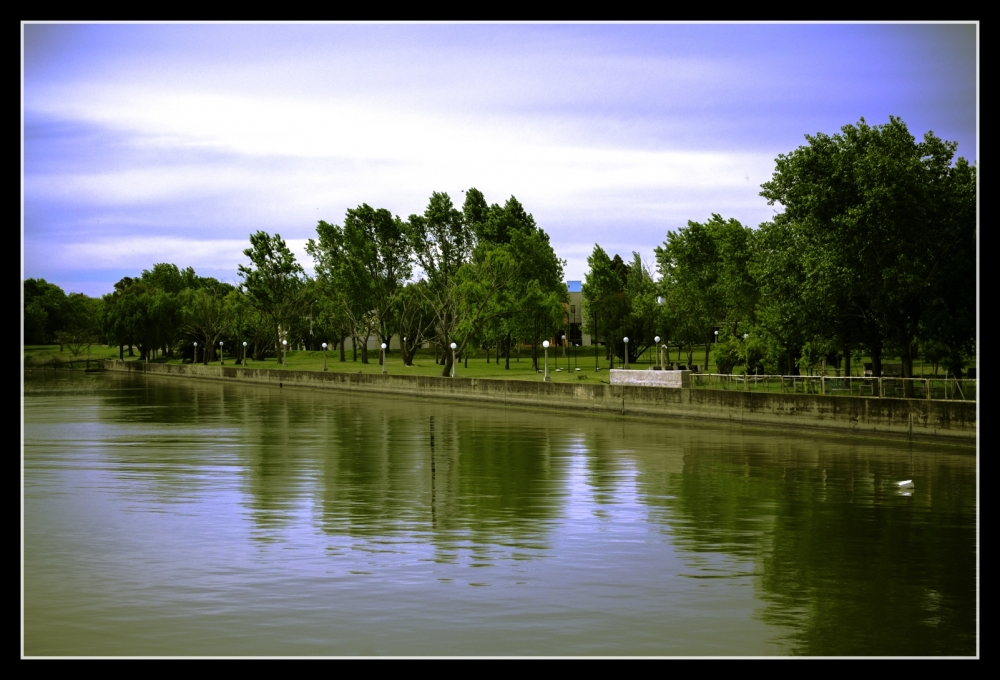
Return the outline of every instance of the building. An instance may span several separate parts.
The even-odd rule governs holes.
[[[567,345],[587,345],[591,344],[590,334],[583,334],[582,281],[567,281],[566,283],[569,293],[569,301],[566,305],[566,317],[567,321],[566,336]]]

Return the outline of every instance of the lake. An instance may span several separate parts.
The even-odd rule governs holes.
[[[977,655],[977,462],[973,448],[611,417],[330,392],[270,388],[124,374],[49,371],[25,374],[23,414],[23,654],[28,655],[185,656],[416,655]],[[914,479],[913,490],[900,491],[897,481]]]

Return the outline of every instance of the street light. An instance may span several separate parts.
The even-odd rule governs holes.
[[[542,342],[545,353],[544,373],[543,381],[547,382],[550,381],[548,366],[548,356],[547,351],[550,345],[549,341],[547,340]]]
[[[662,365],[660,359],[661,355],[660,354],[660,336],[654,336],[654,340],[657,350],[657,367],[662,369]]]
[[[452,351],[452,358],[453,362],[452,367],[452,376],[453,378],[457,377],[457,369],[455,357],[455,351],[457,348],[457,344],[453,342],[449,345]]]
[[[247,362],[247,342],[245,341],[242,343],[244,355],[243,356],[243,363],[244,367],[246,366]]]
[[[282,340],[283,359],[282,364],[283,366],[287,367],[287,340]]]
[[[625,348],[624,355],[624,369],[627,370],[629,369],[628,360],[628,351],[627,346],[629,341],[629,337],[624,337]]]
[[[220,366],[224,365],[223,348],[223,341],[219,340],[220,352]]]
[[[192,364],[198,363],[197,362],[197,350],[198,344],[196,341],[193,343],[194,349],[194,354]]]
[[[328,346],[326,342],[322,343],[323,355],[323,371],[327,371],[327,356],[326,352]]]
[[[387,346],[386,343],[381,343],[382,357],[382,374],[385,375],[387,371],[386,370],[386,350]]]

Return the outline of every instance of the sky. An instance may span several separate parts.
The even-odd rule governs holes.
[[[862,118],[874,126],[898,115],[917,139],[929,132],[958,143],[957,155],[978,161],[978,24],[80,24],[22,23],[22,278],[43,278],[69,291],[98,296],[111,291],[115,282],[165,261],[235,284],[252,232],[280,233],[309,273],[313,269],[304,249],[319,220],[341,224],[347,209],[366,203],[406,218],[425,209],[432,191],[447,192],[459,208],[469,187],[479,188],[492,204],[515,196],[548,234],[568,280],[583,279],[595,244],[628,260],[635,251],[654,268],[653,250],[673,231],[717,213],[755,228],[781,210],[758,195],[779,156],[807,143],[805,134],[833,134]]]

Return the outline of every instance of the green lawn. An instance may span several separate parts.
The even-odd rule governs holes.
[[[594,347],[566,348],[566,357],[561,348],[549,349],[549,369],[553,381],[570,382],[581,380],[607,382],[609,364],[604,358],[603,347],[600,351],[600,371],[595,371],[595,356]],[[500,379],[542,380],[542,374],[534,372],[531,367],[530,348],[522,348],[520,361],[513,352],[509,370],[504,369],[502,360],[497,365],[495,354],[491,352],[491,361],[487,364],[485,351],[480,351],[470,356],[467,368],[463,362],[458,368],[458,376]],[[75,356],[66,347],[60,353],[58,345],[24,347],[24,360],[26,365],[89,359],[118,359],[118,348],[94,345],[88,351]],[[294,370],[322,371],[324,354],[320,351],[289,350],[287,369],[272,357],[262,361],[249,360],[249,367]],[[434,350],[418,350],[413,367],[404,367],[398,352],[390,352],[387,361],[386,372],[410,375],[440,375],[442,367],[434,362]],[[359,352],[357,361],[352,361],[350,351],[345,362],[339,361],[339,351],[328,351],[327,356],[328,371],[375,373],[381,372],[377,351],[369,352],[369,364],[362,364]],[[707,368],[701,365],[704,359],[704,346],[694,352],[694,363],[699,365],[702,372],[715,373],[717,369],[712,356]],[[644,371],[655,359],[655,352],[650,351],[629,367]],[[931,366],[918,361],[913,368],[916,375],[930,375],[934,372]],[[856,376],[861,374],[863,364],[852,362],[852,371]],[[181,363],[178,359],[157,358],[156,363]],[[679,362],[676,349],[670,349],[670,361]],[[235,357],[226,356],[226,365],[235,365]],[[128,357],[126,351],[126,361],[138,361],[138,356]],[[898,362],[894,357],[884,360],[891,363]],[[831,376],[834,372],[832,367],[827,371]],[[682,354],[680,360],[686,360],[686,355]],[[539,364],[543,363],[540,351]]]

